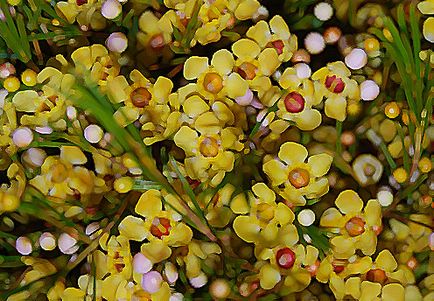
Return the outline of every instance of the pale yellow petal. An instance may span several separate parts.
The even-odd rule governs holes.
[[[184,64],[184,70],[183,72],[185,79],[190,80],[196,79],[197,78],[208,69],[208,58],[205,57],[193,56],[187,59]]]
[[[228,74],[232,71],[235,63],[232,53],[225,49],[221,49],[214,53],[213,58],[212,56],[211,64],[221,75]]]
[[[342,213],[346,214],[351,213],[357,213],[361,211],[363,207],[363,202],[362,200],[356,192],[352,190],[345,190],[340,193],[337,198],[335,202],[336,205]]]
[[[327,173],[330,168],[331,164],[333,160],[333,157],[327,154],[323,153],[322,154],[314,155],[308,158],[308,164],[310,167],[313,175],[317,177],[319,177],[323,176]]]
[[[289,165],[290,166],[294,164],[301,163],[305,161],[308,155],[308,151],[307,150],[303,145],[293,142],[285,142],[281,147],[278,154],[279,158]]]

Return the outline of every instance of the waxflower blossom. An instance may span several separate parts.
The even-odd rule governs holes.
[[[231,127],[227,127],[221,128],[218,119],[216,125],[211,127],[213,121],[209,120],[209,125],[199,128],[195,130],[187,126],[182,126],[173,138],[176,145],[184,150],[186,157],[184,160],[185,168],[188,176],[193,179],[197,179],[203,181],[209,181],[210,185],[215,186],[221,182],[225,174],[233,169],[235,160],[235,156],[234,152],[240,152],[243,148],[243,144],[239,141],[243,136],[239,128]],[[198,127],[198,122],[195,122],[196,128]]]
[[[357,249],[361,250],[364,255],[371,255],[376,251],[377,236],[380,232],[382,227],[381,216],[381,206],[376,199],[369,200],[366,205],[363,211],[363,201],[354,190],[345,190],[338,195],[335,202],[338,209],[334,208],[327,209],[323,214],[320,221],[321,226],[326,227],[334,228],[338,229],[336,236],[331,239],[331,244],[333,248],[334,257],[346,259],[353,255]]]
[[[172,251],[170,247],[182,246],[188,244],[192,237],[192,232],[190,228],[180,220],[179,215],[175,212],[169,209],[163,210],[162,197],[161,192],[157,190],[151,189],[142,194],[135,207],[135,213],[143,217],[144,219],[130,215],[125,217],[121,222],[118,228],[121,234],[128,239],[138,241],[148,240],[142,244],[141,252],[150,260],[155,263],[159,262],[169,257]]]
[[[432,43],[434,43],[434,17],[429,17],[424,21],[423,26],[423,34],[426,40]],[[433,15],[434,13],[434,4],[432,0],[427,0],[419,2],[417,6],[421,13],[427,15]]]
[[[304,290],[309,284],[311,280],[311,274],[304,266],[313,266],[318,256],[318,250],[315,248],[309,245],[306,248],[298,243],[294,245],[284,245],[278,246],[267,252],[263,252],[261,256],[257,259],[268,260],[270,261],[266,263],[260,261],[259,264],[263,264],[260,269],[260,275],[259,273],[261,287],[265,289],[272,289],[278,282],[283,281],[283,294],[288,294]]]
[[[297,48],[297,40],[296,36],[291,34],[287,25],[281,16],[274,16],[268,23],[262,20],[255,25],[250,28],[249,29],[246,34],[247,36],[257,42],[259,46],[263,49],[268,48],[274,49],[277,53],[280,61],[285,62],[290,60],[294,52]]]
[[[238,73],[232,72],[235,64],[235,61],[232,53],[224,49],[223,49],[216,52],[211,59],[211,65],[208,64],[208,58],[193,56],[187,59],[184,66],[184,77],[188,80],[197,80],[198,92],[207,99],[214,100],[227,96],[231,98],[234,98],[242,96],[247,92],[248,84]]]
[[[330,155],[324,153],[308,157],[308,152],[306,148],[300,144],[293,142],[285,142],[280,148],[278,155],[278,159],[271,159],[263,164],[263,169],[269,178],[274,189],[287,201],[295,205],[304,205],[307,199],[319,197],[327,193],[329,185],[327,179],[323,177],[329,169],[333,159]],[[308,159],[307,163],[304,162]]]
[[[283,244],[293,246],[298,240],[298,234],[295,227],[292,223],[295,217],[293,212],[287,205],[282,202],[276,202],[276,196],[274,192],[263,183],[257,183],[252,188],[253,193],[249,193],[248,202],[245,199],[233,200],[239,204],[232,204],[231,207],[235,214],[241,214],[234,219],[233,226],[234,230],[240,238],[247,242],[255,243],[255,252],[260,253],[263,248],[271,248],[279,244]]]
[[[321,99],[325,96],[325,114],[329,117],[341,121],[345,120],[346,115],[347,99],[360,100],[358,85],[356,81],[348,77],[352,74],[349,69],[345,66],[343,62],[333,62],[315,72],[311,77],[315,82],[315,97]]]
[[[287,91],[282,96],[277,103],[278,107],[277,116],[285,120],[294,122],[296,126],[302,130],[312,130],[320,125],[322,118],[320,112],[311,106],[318,105],[321,101],[321,99],[315,98],[314,83],[309,79],[300,79],[297,75],[295,68],[286,68],[279,80],[280,86]]]

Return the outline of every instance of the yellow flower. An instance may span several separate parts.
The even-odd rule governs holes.
[[[263,170],[271,181],[272,185],[285,200],[296,205],[304,205],[307,199],[316,198],[321,196],[328,192],[329,186],[328,181],[324,176],[328,171],[331,165],[333,158],[329,155],[324,153],[316,155],[310,156],[307,163],[304,163],[308,156],[308,151],[303,145],[293,142],[285,142],[280,148],[278,155],[278,159],[272,159],[264,163]],[[279,188],[282,184],[283,188]]]
[[[143,193],[136,205],[135,212],[144,218],[144,219],[129,215],[122,220],[118,227],[120,234],[131,240],[142,241],[146,239],[148,242],[142,243],[141,252],[153,262],[156,263],[166,259],[171,255],[171,247],[178,247],[188,244],[192,237],[192,231],[187,225],[180,221],[181,216],[173,211],[163,210],[162,197],[161,192],[156,190],[151,189]]]
[[[100,11],[101,7],[103,1],[97,0],[69,0],[67,1],[63,1],[57,2],[55,8],[61,17],[62,16],[71,24],[77,21],[80,26],[85,30],[93,29],[94,30],[101,30],[105,28],[106,24],[106,19],[102,16]]]
[[[98,44],[94,44],[90,46],[85,46],[77,49],[71,54],[71,58],[74,63],[75,68],[75,72],[82,76],[86,76],[89,71],[91,79],[99,84],[104,92],[108,81],[117,76],[120,71],[120,66],[117,59],[113,55],[109,54],[107,49],[102,45]]]
[[[232,44],[232,52],[236,57],[234,69],[242,78],[248,82],[251,89],[255,91],[267,91],[271,86],[271,81],[269,77],[277,70],[281,63],[279,60],[277,52],[270,48],[267,48],[261,51],[260,47],[256,42],[249,39],[241,39]]]
[[[195,37],[195,41],[194,39],[192,47],[197,39],[200,44],[205,45],[212,42],[217,42],[221,37],[221,32],[232,24],[234,20],[231,14],[228,10],[228,0],[216,0],[214,1],[203,1],[203,3],[200,7],[198,14],[198,19],[202,23],[200,27],[196,30]]]
[[[208,58],[195,56],[189,57],[184,64],[184,77],[188,80],[192,80],[197,79],[197,84],[198,92],[208,100],[214,100],[223,98],[226,96],[234,98],[246,95],[248,84],[238,73],[232,72],[235,65],[235,61],[232,53],[225,49],[221,49],[214,53],[211,61],[211,65],[208,64]]]
[[[226,226],[230,221],[233,217],[233,213],[229,206],[233,198],[234,193],[236,189],[232,184],[228,183],[216,192],[214,196],[210,195],[205,198],[201,200],[202,204],[205,208],[205,216],[211,226],[216,227],[222,228]]]
[[[279,80],[279,84],[286,91],[277,103],[278,107],[277,116],[287,121],[293,121],[298,128],[305,131],[309,131],[315,129],[320,125],[322,118],[320,112],[317,110],[311,107],[318,104],[321,102],[321,98],[316,98],[314,94],[314,83],[309,79],[300,80],[296,75],[296,72],[294,68],[287,68],[284,72]]]
[[[346,116],[347,100],[351,99],[356,101],[360,100],[360,94],[358,85],[356,81],[349,78],[351,71],[347,68],[343,62],[339,61],[337,62],[329,63],[327,66],[320,69],[313,74],[311,78],[315,81],[315,99],[321,99],[326,98],[325,105],[325,114],[329,117],[341,121],[345,120]]]
[[[109,81],[107,90],[110,100],[115,103],[125,103],[114,114],[114,118],[121,126],[125,126],[137,120],[142,124],[141,130],[145,136],[143,140],[146,146],[168,138],[179,128],[181,113],[176,110],[170,105],[171,93],[173,86],[172,80],[162,76],[158,77],[155,83],[153,84],[137,70],[133,70],[130,75],[130,78],[133,83],[130,86],[124,76],[118,76]]]
[[[347,279],[344,286],[347,294],[358,300],[366,301],[377,300],[379,295],[381,295],[381,300],[390,301],[399,300],[404,301],[404,289],[403,285],[407,284],[402,270],[397,269],[398,265],[395,259],[389,250],[385,249],[378,254],[376,259],[362,279],[358,277],[352,277]]]
[[[60,150],[60,156],[50,156],[45,159],[41,167],[41,173],[29,181],[29,184],[40,190],[43,194],[55,197],[64,200],[67,196],[72,197],[79,197],[87,200],[96,189],[105,187],[105,182],[102,178],[97,178],[93,172],[80,165],[87,163],[87,159],[83,152],[76,146],[62,146]]]
[[[309,284],[311,280],[311,273],[305,268],[315,264],[319,253],[315,247],[309,245],[305,248],[303,245],[297,244],[295,245],[281,245],[272,249],[268,249],[260,255],[259,260],[269,260],[269,264],[268,262],[261,266],[259,274],[261,287],[265,289],[272,289],[281,280],[283,280],[283,285],[280,290],[281,294],[286,295],[304,290]]]
[[[294,52],[297,48],[297,38],[295,35],[291,35],[287,24],[281,16],[275,15],[268,23],[262,20],[255,25],[250,28],[249,29],[246,34],[248,38],[255,40],[262,49],[267,48],[273,49],[277,52],[279,60],[282,62],[286,62],[290,60]]]
[[[277,203],[275,193],[263,183],[257,183],[252,188],[253,193],[249,192],[248,197],[250,207],[246,213],[246,205],[239,204],[236,206],[231,204],[231,208],[235,214],[242,214],[249,213],[246,215],[240,215],[236,217],[233,223],[233,227],[235,232],[240,238],[249,243],[255,243],[255,253],[260,254],[264,249],[268,249],[279,245],[294,246],[298,241],[298,234],[296,228],[292,223],[294,219],[294,214],[290,208],[282,202]],[[246,202],[241,199],[236,202]]]
[[[185,168],[188,176],[193,179],[208,183],[214,187],[221,182],[225,174],[233,169],[235,158],[234,151],[240,152],[244,147],[240,140],[243,136],[241,129],[233,127],[226,127],[222,129],[219,121],[213,113],[209,112],[210,114],[205,113],[202,119],[198,118],[195,123],[196,131],[187,126],[182,126],[174,137],[174,141],[177,146],[184,150],[186,157],[184,160]],[[204,122],[199,124],[199,119]]]
[[[180,266],[184,265],[185,267],[187,277],[190,279],[194,278],[198,276],[202,273],[202,262],[206,263],[210,267],[216,266],[220,259],[219,255],[222,251],[219,245],[215,243],[210,242],[206,242],[198,240],[192,240],[188,245],[182,248],[177,257],[177,261]]]
[[[230,10],[234,12],[235,17],[239,20],[245,20],[252,19],[253,17],[257,12],[260,7],[260,5],[259,1],[255,0],[234,0],[236,1],[231,1],[229,2]]]
[[[172,32],[172,28],[169,19],[165,18],[158,19],[152,11],[148,10],[142,13],[139,19],[139,28],[140,30],[137,34],[137,39],[140,45],[145,48],[148,52],[152,52],[152,55],[156,56],[161,55],[161,52],[164,47],[171,42]]]
[[[125,279],[129,279],[132,274],[132,259],[129,242],[127,237],[122,236],[122,232],[120,236],[112,236],[108,241],[106,246],[107,252],[107,271],[112,275],[121,275]]]
[[[428,42],[434,43],[434,17],[429,17],[424,21],[423,28],[423,34],[426,40],[430,41]],[[422,1],[418,4],[418,8],[422,14],[429,15],[433,15],[434,13],[434,1],[432,0],[425,0],[427,1]]]
[[[6,174],[8,178],[10,183],[9,185],[3,184],[0,187],[0,213],[8,212],[12,212],[16,210],[19,206],[21,197],[25,191],[26,185],[26,177],[22,164],[12,163],[7,170]]]
[[[342,259],[346,259],[353,255],[359,249],[366,255],[371,255],[375,252],[377,243],[377,236],[381,231],[382,224],[381,219],[381,206],[377,200],[369,200],[366,205],[363,211],[363,201],[354,190],[345,190],[339,194],[335,202],[338,209],[334,208],[327,209],[323,214],[320,221],[321,226],[325,227],[338,229],[338,235],[331,239],[331,244],[333,248],[333,253],[336,258]]]

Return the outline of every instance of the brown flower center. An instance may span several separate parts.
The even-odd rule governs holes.
[[[294,187],[298,189],[304,187],[308,185],[310,181],[310,175],[308,171],[302,168],[297,168],[292,170],[289,174],[288,178],[290,182]]]
[[[132,91],[130,95],[133,105],[137,107],[142,108],[148,105],[149,105],[150,101],[152,97],[151,93],[145,88],[143,87],[139,87]]]
[[[296,92],[290,92],[284,99],[284,103],[286,110],[290,113],[297,113],[302,112],[305,106],[305,101],[302,95]]]
[[[219,74],[215,73],[207,73],[204,78],[203,85],[206,91],[215,94],[219,93],[223,88],[223,80],[221,76]]]
[[[345,227],[349,235],[353,237],[361,234],[364,233],[365,230],[364,225],[365,227],[365,222],[362,218],[358,217],[353,217],[346,223]]]
[[[168,236],[170,232],[171,227],[170,222],[170,220],[166,218],[155,218],[152,223],[152,225],[150,231],[152,235],[156,237],[161,239],[162,236]]]
[[[215,138],[211,137],[205,137],[200,144],[200,151],[203,156],[208,157],[213,157],[217,156],[219,149],[218,141]]]
[[[325,80],[325,85],[328,90],[334,93],[340,93],[344,90],[345,86],[345,84],[342,79],[338,77],[335,75],[331,76],[327,76]]]
[[[383,284],[387,281],[387,277],[385,271],[381,269],[372,269],[367,272],[366,277],[367,280],[372,282],[376,282],[382,284]]]
[[[246,80],[253,80],[256,75],[257,68],[256,67],[254,64],[247,62],[243,62],[237,69],[237,73],[239,73],[242,78]]]
[[[288,248],[284,248],[277,251],[276,258],[277,263],[281,268],[288,269],[292,268],[295,262],[296,256],[294,252],[290,249]]]
[[[77,7],[78,6],[80,6],[88,3],[88,1],[86,0],[76,0]]]

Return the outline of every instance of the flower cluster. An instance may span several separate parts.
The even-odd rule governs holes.
[[[432,113],[432,51],[420,40],[419,24],[427,41],[432,42],[432,16],[420,23],[417,8],[424,14],[432,14],[432,0],[395,5],[392,13],[381,3],[301,1],[213,0],[166,0],[162,1],[74,0],[50,2],[9,0],[0,8],[0,299],[11,301],[45,297],[48,301],[107,300],[295,300],[359,300],[363,301],[432,300],[434,295],[432,203],[433,180],[431,151],[434,132]],[[11,54],[25,39],[33,44],[35,57],[20,64],[23,53]],[[348,24],[354,34],[332,24]]]

